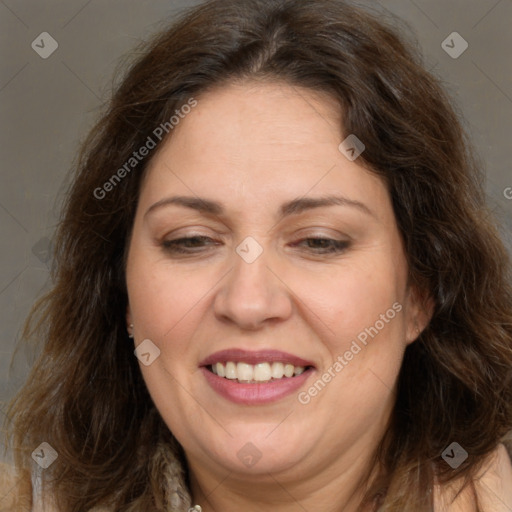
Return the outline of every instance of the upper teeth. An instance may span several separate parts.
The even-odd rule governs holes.
[[[236,379],[240,382],[251,382],[249,381],[264,382],[269,381],[272,379],[279,379],[283,377],[291,377],[295,375],[299,375],[304,372],[305,368],[301,366],[295,366],[291,364],[286,364],[279,362],[270,363],[264,362],[253,365],[241,362],[230,362],[222,363],[218,362],[211,366],[212,371],[219,376],[234,380]]]

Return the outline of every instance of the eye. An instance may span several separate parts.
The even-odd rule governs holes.
[[[218,245],[218,243],[209,237],[198,235],[196,236],[184,237],[172,240],[164,240],[161,244],[165,251],[175,254],[190,254],[202,252],[202,249],[209,245]],[[344,251],[350,246],[350,242],[346,241],[320,237],[310,237],[299,241],[294,244],[295,246],[306,245],[306,249],[310,250],[314,253],[319,254],[327,254],[340,253]]]
[[[343,240],[337,240],[328,238],[318,237],[312,237],[301,240],[293,245],[298,245],[306,243],[308,249],[313,249],[313,252],[320,254],[336,253],[340,253],[346,250],[350,246],[350,242]]]
[[[201,252],[193,249],[199,249],[203,248],[206,244],[206,242],[213,242],[207,245],[218,245],[214,240],[210,238],[205,236],[198,235],[196,236],[188,237],[184,237],[172,240],[164,240],[161,244],[163,248],[166,252],[175,253],[187,254]]]

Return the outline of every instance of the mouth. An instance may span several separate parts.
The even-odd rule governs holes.
[[[277,400],[286,396],[301,387],[304,383],[315,370],[313,363],[293,355],[278,351],[262,351],[256,352],[232,349],[215,353],[208,357],[200,363],[200,368],[211,387],[223,397],[235,402],[250,405],[262,404]]]

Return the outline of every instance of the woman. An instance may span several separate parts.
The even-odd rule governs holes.
[[[45,337],[44,351],[10,410],[14,451],[19,475],[6,499],[18,500],[19,511],[46,504],[49,510],[162,511],[300,510],[337,511],[508,511],[512,506],[512,468],[505,446],[512,427],[512,300],[508,257],[485,207],[476,164],[457,117],[436,80],[424,70],[417,56],[390,28],[363,11],[336,0],[213,0],[194,9],[154,40],[130,70],[83,149],[57,238],[55,288],[38,306],[26,333]]]

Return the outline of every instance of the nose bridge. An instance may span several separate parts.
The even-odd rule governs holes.
[[[267,319],[286,318],[291,312],[291,303],[285,286],[274,274],[269,267],[269,249],[264,249],[254,238],[248,237],[236,248],[232,256],[232,270],[226,277],[215,299],[214,309],[217,316],[228,319],[242,327],[255,328]]]

